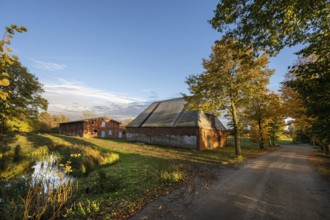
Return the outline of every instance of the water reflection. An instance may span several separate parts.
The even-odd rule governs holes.
[[[33,168],[33,172],[31,176],[32,182],[33,185],[37,183],[43,182],[44,183],[50,183],[52,184],[52,188],[56,188],[64,183],[66,183],[73,179],[69,176],[65,174],[65,172],[61,168],[58,163],[58,158],[56,155],[52,154],[49,157],[43,160],[36,161],[35,165],[31,168]]]

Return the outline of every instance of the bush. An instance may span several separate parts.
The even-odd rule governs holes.
[[[119,161],[119,156],[118,154],[110,153],[112,154],[107,154],[101,157],[99,161],[99,165],[103,166],[104,165],[110,165],[115,163]]]
[[[186,174],[183,166],[181,165],[174,165],[170,167],[169,166],[169,170],[165,170],[161,171],[160,175],[161,181],[167,184],[176,183],[183,181],[186,176]]]
[[[66,213],[62,216],[69,219],[94,219],[98,216],[100,211],[100,207],[101,203],[97,201],[93,201],[86,199],[86,200],[76,203],[73,204],[71,208],[66,208]]]

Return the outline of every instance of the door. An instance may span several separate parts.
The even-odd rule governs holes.
[[[122,138],[122,132],[120,130],[118,136],[120,138]]]
[[[105,131],[101,131],[101,138],[105,138]]]
[[[211,148],[211,136],[208,135],[207,138],[207,145],[209,146],[207,146],[210,150]]]

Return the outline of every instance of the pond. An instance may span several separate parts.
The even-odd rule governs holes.
[[[65,204],[72,195],[74,188],[74,183],[73,178],[65,174],[64,170],[58,163],[59,158],[54,154],[50,154],[47,158],[40,160],[35,160],[32,164],[31,170],[18,177],[8,180],[4,178],[0,178],[0,216],[4,219],[26,219],[32,216],[42,216],[46,219],[56,217],[58,217],[63,204]]]
[[[47,183],[51,183],[52,184],[54,188],[56,188],[60,185],[69,181],[73,180],[73,178],[69,176],[64,172],[62,167],[58,165],[58,158],[55,154],[51,154],[50,156],[45,159],[41,160],[37,160],[34,166],[32,166],[33,173],[31,175],[32,183],[41,182]]]
[[[0,205],[4,201],[4,197],[13,196],[18,196],[23,197],[29,188],[34,186],[38,184],[41,184],[45,191],[51,191],[55,189],[64,184],[74,180],[74,178],[66,174],[63,169],[58,163],[59,158],[55,154],[51,154],[44,159],[36,160],[31,163],[30,167],[21,175],[17,177],[8,180],[4,178],[0,178]]]

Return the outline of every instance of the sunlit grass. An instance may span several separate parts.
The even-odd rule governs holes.
[[[204,166],[211,165],[217,165],[222,166],[243,160],[252,155],[256,155],[260,153],[257,144],[247,139],[243,139],[241,144],[242,148],[243,157],[238,158],[235,154],[234,143],[232,139],[228,139],[228,143],[226,147],[211,150],[201,151],[162,147],[156,146],[131,143],[121,140],[114,140],[94,138],[84,138],[45,134],[31,134],[23,136],[18,135],[15,140],[10,146],[13,148],[18,144],[22,147],[22,156],[39,158],[54,152],[59,155],[62,164],[70,160],[73,170],[72,175],[76,177],[79,182],[79,189],[77,201],[100,201],[101,207],[97,214],[107,218],[126,218],[141,206],[161,194],[166,189],[177,186],[186,181],[194,174],[196,165]]]

